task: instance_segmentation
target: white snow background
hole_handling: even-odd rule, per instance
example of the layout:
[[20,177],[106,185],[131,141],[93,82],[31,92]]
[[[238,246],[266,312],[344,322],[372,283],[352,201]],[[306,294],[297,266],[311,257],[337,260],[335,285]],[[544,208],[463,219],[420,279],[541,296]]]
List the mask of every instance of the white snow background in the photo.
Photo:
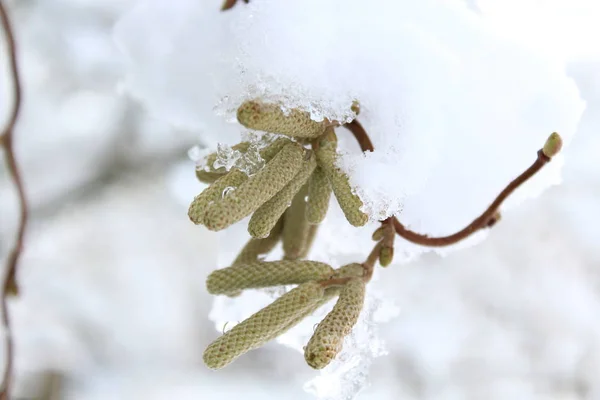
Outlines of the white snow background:
[[[377,399],[600,399],[597,374],[600,365],[599,228],[600,172],[595,164],[600,150],[600,51],[594,39],[600,31],[600,13],[594,1],[397,1],[259,1],[219,14],[220,1],[190,1],[11,0],[25,83],[25,105],[17,142],[33,207],[33,219],[20,275],[24,296],[12,302],[17,344],[17,393],[34,398],[40,373],[57,369],[64,377],[64,399],[180,399],[219,396],[255,398],[314,398],[313,392],[338,399],[334,377],[362,356],[372,384],[359,396]],[[441,257],[398,241],[397,263],[378,273],[368,290],[381,315],[369,315],[349,340],[349,351],[325,378],[306,367],[301,354],[275,343],[248,354],[223,371],[208,371],[201,363],[202,349],[217,336],[214,321],[235,323],[271,298],[255,293],[211,307],[213,299],[205,293],[204,278],[214,268],[226,266],[245,239],[244,223],[223,234],[210,233],[186,220],[187,203],[204,187],[193,180],[193,164],[185,154],[192,145],[234,144],[244,131],[232,122],[232,110],[243,99],[259,96],[308,109],[316,118],[344,118],[355,97],[362,103],[361,119],[380,151],[363,158],[351,140],[344,141],[344,164],[375,218],[395,211],[414,229],[433,234],[447,233],[463,226],[514,176],[529,165],[548,134],[556,129],[567,139],[562,184],[508,211],[483,243]],[[370,227],[356,230],[346,224],[333,204],[312,257],[337,264],[364,259],[370,248]],[[12,239],[16,206],[6,175],[0,175],[0,254],[5,255]],[[511,202],[513,206],[559,180],[561,157]],[[281,339],[289,347],[299,348],[314,324],[309,321]],[[10,102],[3,42],[1,51],[0,106]],[[344,388],[363,378],[364,371],[354,371]]]

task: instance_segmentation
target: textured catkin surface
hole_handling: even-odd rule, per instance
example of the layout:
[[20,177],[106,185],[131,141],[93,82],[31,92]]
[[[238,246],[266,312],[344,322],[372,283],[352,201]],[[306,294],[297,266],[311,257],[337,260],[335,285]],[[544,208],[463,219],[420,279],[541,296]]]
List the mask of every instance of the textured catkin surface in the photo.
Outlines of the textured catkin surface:
[[317,122],[312,120],[309,113],[296,110],[292,110],[286,115],[281,109],[279,105],[273,104],[266,104],[255,101],[246,101],[238,108],[237,115],[238,121],[247,128],[259,130],[272,133],[279,133],[293,137],[304,138],[312,138],[317,137],[325,132],[326,126],[326,122]]
[[232,264],[233,265],[248,263],[257,261],[260,255],[266,254],[273,250],[279,241],[281,237],[283,226],[283,218],[280,218],[272,229],[267,237],[258,239],[254,238],[250,239],[242,249]]
[[304,149],[296,143],[289,143],[262,169],[220,201],[214,204],[207,210],[204,220],[206,227],[210,230],[219,231],[242,219],[253,212],[281,190],[298,172],[303,164]]
[[334,271],[333,278],[351,278],[356,277],[356,278],[364,276],[364,267],[359,263],[350,263],[352,264],[347,264],[339,268]]
[[236,358],[250,350],[257,348],[290,328],[300,315],[306,315],[307,311],[312,310],[323,298],[325,291],[323,287],[315,282],[309,282],[301,285],[280,297],[270,305],[259,311],[233,328],[208,346],[203,355],[204,362],[210,369],[219,369],[230,363]]
[[320,139],[319,146],[316,151],[318,163],[327,176],[331,184],[333,191],[346,218],[353,226],[362,226],[366,224],[368,220],[368,215],[359,210],[364,204],[357,195],[353,194],[347,175],[335,165],[337,155],[336,151],[337,143],[335,134],[331,128],[324,137]]
[[311,153],[309,160],[304,162],[301,169],[291,181],[279,192],[255,211],[250,220],[248,227],[248,231],[251,236],[258,238],[268,235],[269,232],[293,201],[294,197],[300,190],[307,181],[315,169],[316,165],[316,157]]
[[188,215],[191,221],[197,224],[203,224],[206,211],[211,204],[220,201],[223,197],[224,190],[228,188],[236,188],[248,180],[248,176],[243,172],[237,169],[232,169],[229,173],[220,178],[194,198],[188,210]]
[[207,289],[210,294],[224,294],[241,289],[258,288],[294,284],[299,284],[314,280],[321,280],[328,279],[333,273],[333,268],[327,264],[321,262],[301,260],[296,261],[286,260],[281,261],[263,262],[254,262],[236,265],[215,271],[210,274],[207,279]]
[[307,237],[303,248],[301,252],[298,256],[299,259],[303,259],[307,257],[309,254],[313,244],[318,232],[319,225],[310,225],[309,223]]
[[361,278],[351,280],[341,289],[339,297],[333,309],[317,327],[313,335],[305,348],[305,359],[312,368],[319,369],[323,368],[329,364],[337,355],[341,351],[345,336],[349,334],[357,321],[364,303],[365,287],[365,283]]
[[306,247],[308,240],[310,226],[306,219],[306,202],[305,198],[308,191],[306,184],[294,197],[290,206],[284,214],[284,225],[282,238],[284,254],[285,258],[290,260],[299,259]]
[[331,185],[324,171],[321,167],[317,167],[314,171],[309,180],[308,201],[306,215],[307,221],[311,224],[318,224],[322,222],[326,215],[329,205],[332,190]]

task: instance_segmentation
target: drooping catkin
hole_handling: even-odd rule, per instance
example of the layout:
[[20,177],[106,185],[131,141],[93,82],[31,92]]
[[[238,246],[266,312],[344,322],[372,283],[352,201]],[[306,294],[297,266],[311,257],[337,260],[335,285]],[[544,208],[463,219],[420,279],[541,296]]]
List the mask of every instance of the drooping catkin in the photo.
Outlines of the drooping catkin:
[[321,369],[328,365],[337,355],[342,349],[344,339],[351,331],[358,319],[364,303],[365,287],[365,283],[361,278],[351,280],[342,288],[338,299],[333,309],[317,327],[314,333],[305,348],[305,359],[309,366],[316,369]]
[[352,192],[348,177],[340,168],[335,165],[337,156],[336,148],[338,143],[332,128],[330,128],[324,137],[320,139],[318,147],[316,151],[318,164],[323,169],[330,181],[333,191],[346,218],[353,226],[362,226],[366,224],[368,220],[368,216],[359,209],[364,205],[359,197]]
[[248,180],[248,176],[243,172],[237,169],[233,169],[228,173],[220,178],[194,198],[188,210],[188,215],[191,221],[197,224],[203,224],[206,211],[210,205],[222,200],[225,191],[231,188],[235,189]]
[[320,225],[309,225],[308,230],[307,238],[305,242],[304,247],[301,253],[299,254],[298,259],[305,259],[308,255],[309,253],[317,233],[319,226]]
[[308,282],[297,287],[283,295],[268,306],[254,314],[239,324],[235,326],[208,346],[203,355],[204,362],[210,369],[219,369],[227,365],[243,354],[262,345],[291,327],[292,322],[297,321],[298,315],[303,315],[321,301],[324,295],[324,287],[316,282]]
[[347,264],[335,270],[332,276],[333,279],[342,278],[362,278],[364,274],[365,269],[362,264],[358,263],[350,263],[352,264]]
[[211,205],[206,212],[204,219],[205,225],[209,230],[218,231],[223,229],[242,219],[253,212],[281,190],[298,172],[303,164],[304,148],[295,143],[287,143],[276,156],[259,171],[226,197]]
[[293,201],[294,197],[300,190],[307,181],[314,170],[316,166],[316,159],[312,151],[308,160],[304,162],[301,169],[291,181],[279,192],[255,211],[250,220],[248,226],[248,231],[251,236],[258,238],[263,237],[269,233],[269,232]]
[[293,260],[300,258],[308,240],[309,229],[310,225],[306,219],[306,202],[305,198],[308,191],[306,184],[294,197],[290,206],[286,211],[284,215],[284,224],[282,238],[284,254],[284,259]]
[[[204,183],[212,183],[229,172],[224,167],[214,168],[214,163],[218,157],[218,153],[214,152],[205,157],[205,167],[196,170],[196,176],[198,180]],[[282,148],[286,144],[291,142],[290,139],[284,138],[279,138],[258,151],[265,163],[269,162]],[[242,142],[231,147],[233,150],[237,150],[243,153],[247,152],[251,144],[248,142]]]
[[260,262],[255,262],[240,264],[214,271],[208,276],[206,284],[208,292],[212,294],[226,294],[237,290],[296,284],[327,279],[333,274],[333,268],[327,264],[315,261],[299,260],[280,260],[282,261]]
[[261,255],[268,254],[278,243],[281,237],[283,225],[283,218],[280,218],[269,234],[266,238],[253,238],[249,240],[231,265],[234,265],[253,262],[258,260]]
[[311,224],[318,224],[322,222],[326,215],[329,206],[330,198],[332,191],[331,185],[324,171],[321,167],[317,167],[314,171],[309,180],[308,199],[306,215],[307,221]]
[[309,113],[293,109],[288,113],[284,113],[280,106],[276,104],[268,104],[255,101],[246,101],[237,109],[237,120],[244,126],[248,128],[267,132],[284,134],[292,137],[305,138],[314,138],[319,136],[324,133],[327,126],[326,121],[318,122],[312,120]]

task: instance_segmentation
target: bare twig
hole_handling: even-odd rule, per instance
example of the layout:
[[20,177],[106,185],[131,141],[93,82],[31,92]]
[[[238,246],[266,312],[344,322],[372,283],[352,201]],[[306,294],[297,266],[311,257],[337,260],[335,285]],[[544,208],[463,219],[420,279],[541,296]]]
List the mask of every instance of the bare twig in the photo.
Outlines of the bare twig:
[[394,216],[394,226],[397,234],[408,241],[425,246],[436,247],[441,247],[454,244],[468,237],[481,229],[493,226],[501,218],[498,210],[502,203],[520,186],[534,175],[546,164],[551,160],[540,150],[534,163],[525,171],[510,183],[505,188],[496,198],[492,203],[480,216],[475,219],[467,226],[461,230],[451,235],[440,237],[432,237],[414,232],[408,229]]
[[[234,7],[238,1],[239,0],[225,0],[225,1],[221,9],[221,11],[225,11],[230,9]],[[246,3],[249,3],[249,0],[242,0]]]
[[13,134],[21,106],[21,88],[20,77],[17,62],[15,41],[11,23],[3,3],[0,0],[0,22],[5,33],[10,64],[10,72],[13,82],[13,105],[6,126],[0,136],[0,146],[5,150],[7,167],[16,189],[20,206],[19,221],[15,243],[8,257],[1,297],[2,321],[4,330],[5,346],[5,366],[0,394],[0,400],[8,400],[10,396],[11,383],[12,383],[14,350],[7,299],[9,295],[18,293],[18,287],[16,281],[16,275],[18,263],[23,248],[25,229],[28,219],[27,202],[23,183],[14,152]]
[[[531,166],[515,179],[507,185],[504,189],[484,212],[467,226],[461,230],[451,235],[440,237],[430,237],[427,235],[414,232],[405,227],[396,217],[392,217],[393,222],[396,233],[404,239],[417,244],[432,247],[441,247],[454,244],[468,237],[478,231],[484,228],[489,228],[495,225],[499,221],[501,216],[498,209],[506,199],[511,194],[520,186],[533,176],[546,164],[551,160],[551,156],[546,147],[549,143],[556,146],[553,150],[552,154],[559,153],[562,143],[558,134],[553,133],[550,137],[545,147],[537,152],[537,158]],[[346,128],[351,131],[360,146],[362,151],[373,151],[374,147],[366,131],[356,119],[351,122],[343,125]]]

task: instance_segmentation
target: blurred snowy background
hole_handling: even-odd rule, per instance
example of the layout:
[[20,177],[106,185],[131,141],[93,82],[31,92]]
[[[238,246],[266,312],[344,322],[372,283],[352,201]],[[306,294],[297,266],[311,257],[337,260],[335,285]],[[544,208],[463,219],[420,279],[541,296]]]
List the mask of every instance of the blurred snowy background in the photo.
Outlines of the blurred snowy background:
[[[61,377],[61,392],[56,399],[195,399],[216,396],[255,399],[314,399],[302,389],[305,382],[315,377],[299,353],[274,343],[250,353],[218,373],[204,368],[201,357],[204,347],[219,334],[209,316],[213,300],[205,291],[204,280],[209,272],[222,264],[216,249],[232,247],[231,236],[211,233],[188,222],[186,202],[203,187],[194,181],[193,167],[186,150],[208,140],[193,129],[176,129],[146,113],[140,105],[119,90],[125,71],[124,61],[113,40],[113,25],[135,2],[122,0],[7,0],[15,26],[25,90],[23,114],[18,127],[16,144],[33,210],[19,276],[23,295],[11,302],[16,342],[17,398],[40,398],[43,382],[50,372]],[[595,39],[600,30],[600,13],[591,13],[593,1],[531,1],[470,1],[468,5],[489,18],[491,24],[511,27],[504,32],[568,60],[568,74],[574,79],[587,106],[571,144],[565,152],[564,183],[506,213],[482,244],[443,257],[430,253],[411,263],[395,264],[383,271],[369,289],[394,302],[400,313],[378,329],[389,354],[373,360],[369,386],[360,396],[371,399],[600,399],[600,245],[600,167],[600,49]],[[0,256],[4,257],[12,241],[16,220],[16,199],[3,169],[0,173]],[[10,102],[4,41],[0,46],[0,111]]]

